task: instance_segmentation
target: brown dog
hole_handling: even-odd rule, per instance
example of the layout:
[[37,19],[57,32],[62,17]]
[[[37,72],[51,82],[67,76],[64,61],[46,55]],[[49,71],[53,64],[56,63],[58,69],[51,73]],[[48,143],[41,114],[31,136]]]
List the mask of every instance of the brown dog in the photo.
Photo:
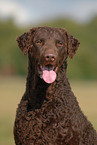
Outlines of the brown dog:
[[18,45],[24,54],[28,53],[29,63],[26,90],[18,107],[17,112],[14,129],[14,136],[16,145],[97,145],[97,137],[96,132],[93,128],[91,124],[86,118],[82,112],[74,95],[71,90],[68,80],[66,76],[67,60],[68,56],[72,59],[78,48],[79,44],[78,40],[72,36],[64,29],[45,27],[39,27],[37,28],[32,28],[29,32],[25,33],[17,38]]

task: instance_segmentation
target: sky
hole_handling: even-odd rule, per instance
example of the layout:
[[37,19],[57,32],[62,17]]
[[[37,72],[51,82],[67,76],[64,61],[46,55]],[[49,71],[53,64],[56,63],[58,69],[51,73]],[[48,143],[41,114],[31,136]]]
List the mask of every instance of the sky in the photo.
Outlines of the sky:
[[24,26],[32,24],[37,24],[42,22],[46,20],[51,20],[57,18],[69,18],[81,23],[89,21],[91,18],[97,15],[97,0],[0,0],[0,20],[5,20],[11,18],[12,18],[15,24],[19,26]]

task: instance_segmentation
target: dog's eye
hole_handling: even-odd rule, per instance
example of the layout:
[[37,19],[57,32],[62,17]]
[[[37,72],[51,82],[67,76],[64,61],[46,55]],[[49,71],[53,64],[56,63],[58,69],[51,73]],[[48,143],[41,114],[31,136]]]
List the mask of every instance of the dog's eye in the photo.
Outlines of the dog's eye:
[[57,41],[56,43],[57,47],[62,47],[63,46],[63,42],[62,42],[58,40]]
[[43,43],[43,41],[42,40],[38,40],[34,42],[38,45],[42,45]]

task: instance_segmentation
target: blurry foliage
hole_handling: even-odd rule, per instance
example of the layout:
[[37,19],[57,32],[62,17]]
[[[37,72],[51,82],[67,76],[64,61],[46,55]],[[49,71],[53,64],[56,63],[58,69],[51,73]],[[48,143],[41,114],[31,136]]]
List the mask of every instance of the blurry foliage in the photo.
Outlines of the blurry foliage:
[[[97,79],[97,17],[95,17],[92,21],[86,24],[82,24],[76,23],[70,20],[66,19],[61,19],[54,21],[48,22],[45,24],[41,24],[41,26],[43,25],[47,26],[56,27],[66,28],[67,31],[74,36],[80,41],[80,46],[78,50],[76,55],[74,56],[73,60],[69,59],[68,64],[68,74],[69,78],[74,78],[80,79],[78,78],[89,79]],[[20,50],[19,49],[16,42],[16,37],[29,30],[29,28],[21,29],[13,25],[12,21],[7,21],[9,22],[0,22],[0,73],[3,74],[9,73],[10,74],[16,74],[23,75],[27,73],[27,56],[24,56]]]
[[18,47],[16,42],[16,38],[17,36],[22,34],[23,32],[24,34],[25,28],[24,30],[22,29],[17,28],[15,25],[13,25],[12,21],[9,21],[5,23],[4,22],[0,22],[0,73],[7,74],[7,73],[10,74],[10,73],[13,74],[13,73],[18,74],[25,74],[27,63],[26,64],[26,59],[20,51]]

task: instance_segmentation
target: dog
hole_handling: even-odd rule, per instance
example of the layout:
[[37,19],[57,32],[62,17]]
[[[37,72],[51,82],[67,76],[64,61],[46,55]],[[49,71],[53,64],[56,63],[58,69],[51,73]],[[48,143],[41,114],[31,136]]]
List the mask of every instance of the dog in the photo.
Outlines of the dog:
[[81,110],[75,97],[72,91],[66,75],[67,63],[67,57],[73,58],[77,51],[79,44],[79,40],[69,34],[66,30],[61,28],[41,27],[37,27],[30,30],[30,31],[25,33],[17,38],[17,42],[19,47],[24,54],[28,54],[28,73],[27,78],[26,89],[24,94],[21,100],[17,110],[14,128],[14,136],[16,145],[97,145],[97,135],[95,130],[92,125],[87,119]]

